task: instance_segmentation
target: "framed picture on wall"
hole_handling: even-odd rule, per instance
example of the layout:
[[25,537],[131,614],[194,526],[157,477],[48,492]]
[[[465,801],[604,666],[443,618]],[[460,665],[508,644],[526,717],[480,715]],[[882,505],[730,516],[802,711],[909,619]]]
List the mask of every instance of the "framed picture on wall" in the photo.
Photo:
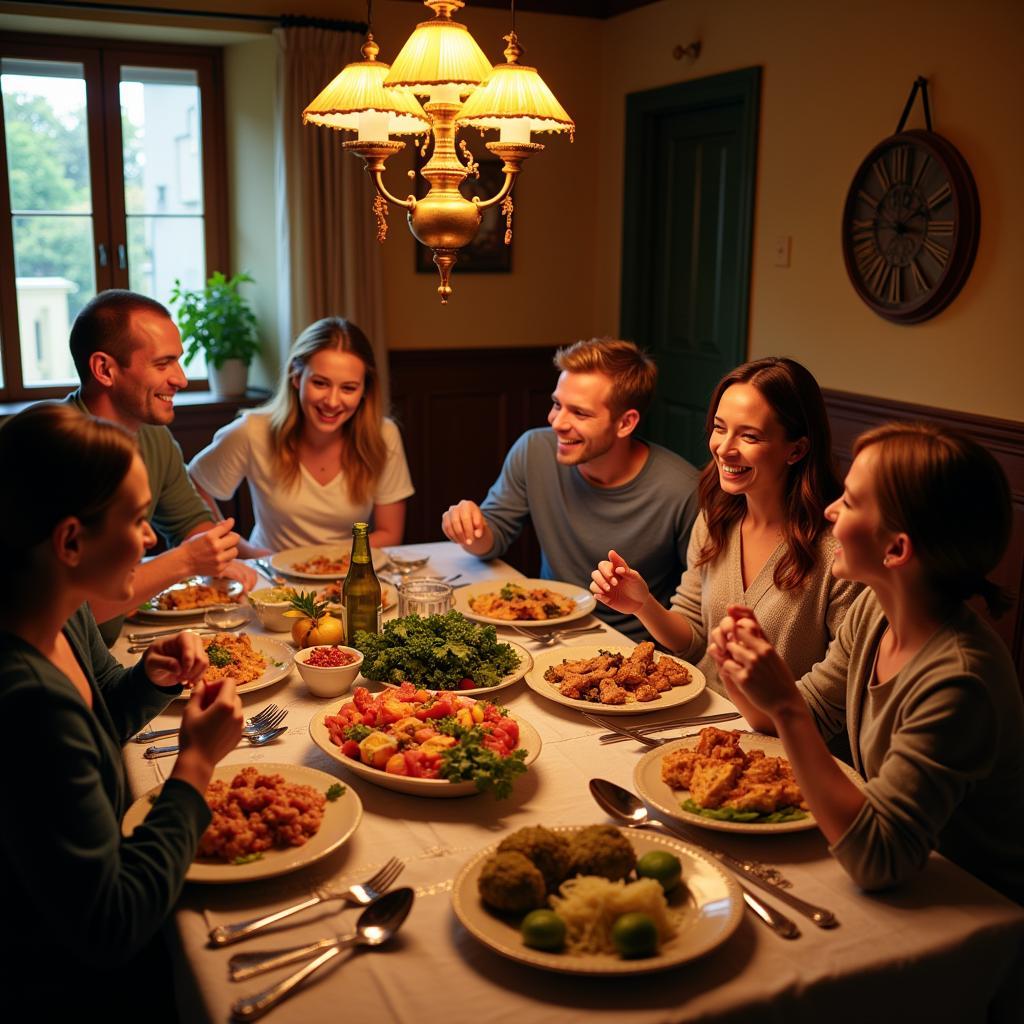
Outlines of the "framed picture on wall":
[[[481,227],[471,243],[459,250],[454,270],[455,274],[472,273],[507,273],[511,271],[511,245],[504,244],[505,220],[500,211],[500,203],[482,211]],[[479,178],[468,176],[459,189],[468,200],[476,196],[484,200],[493,196],[501,189],[504,179],[501,160],[488,152],[481,156],[474,156],[479,165]],[[414,240],[416,272],[437,274],[432,251]],[[429,183],[418,174],[426,161],[417,155],[416,164],[416,195],[421,199],[429,189]]]

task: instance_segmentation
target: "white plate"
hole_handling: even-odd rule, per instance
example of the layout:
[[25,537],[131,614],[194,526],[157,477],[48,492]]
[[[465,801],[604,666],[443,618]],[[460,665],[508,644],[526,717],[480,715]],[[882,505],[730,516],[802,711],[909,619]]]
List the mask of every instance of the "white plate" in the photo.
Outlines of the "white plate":
[[[587,590],[574,584],[551,580],[510,578],[479,583],[457,589],[454,595],[454,607],[467,617],[476,621],[497,626],[510,626],[552,628],[582,618],[594,610],[596,603],[594,596]],[[544,588],[569,598],[576,604],[575,609],[567,615],[541,620],[514,620],[494,618],[475,613],[470,606],[470,600],[481,595],[497,592],[507,583],[512,583],[528,589]]]
[[[238,633],[237,635],[248,635],[254,649],[265,656],[268,663],[262,675],[256,679],[237,688],[238,694],[245,694],[275,684],[288,676],[292,671],[294,660],[294,650],[283,642],[263,635]],[[174,699],[187,701],[191,695],[191,688],[187,688]]]
[[[693,960],[710,952],[726,941],[738,927],[743,913],[742,897],[738,885],[710,856],[680,840],[647,832],[622,829],[639,857],[652,850],[667,850],[679,858],[682,864],[682,876],[689,889],[689,898],[683,908],[685,917],[676,935],[666,943],[655,956],[643,959],[623,959],[611,954],[577,955],[539,951],[523,945],[516,918],[495,915],[486,908],[478,895],[478,879],[483,863],[498,847],[496,843],[477,854],[464,866],[454,880],[452,899],[454,913],[471,934],[500,955],[529,965],[566,973],[596,975],[630,975],[657,971]],[[585,826],[556,827],[552,831],[571,835]]]
[[[271,566],[281,574],[299,579],[320,581],[343,578],[345,574],[319,574],[299,572],[292,568],[293,564],[309,560],[320,555],[330,559],[338,558],[350,552],[352,545],[350,541],[333,544],[314,545],[284,550],[273,555],[270,559]],[[387,555],[382,551],[371,549],[371,559],[375,570],[379,570],[388,563]]]
[[[398,592],[395,586],[380,579],[382,595],[382,612],[386,612],[398,606]],[[329,601],[329,611],[337,616],[342,611],[342,604],[334,601]],[[318,595],[325,600],[329,600],[322,593],[322,588],[317,588]]]
[[[437,693],[453,693],[458,695],[479,698],[485,698],[498,691],[506,689],[514,685],[528,673],[533,665],[533,659],[531,653],[515,642],[499,639],[500,642],[513,648],[520,659],[520,664],[514,671],[501,678],[494,687],[479,687],[455,690],[437,690],[418,683],[418,687]],[[398,688],[401,684],[379,681],[381,685],[391,688]],[[376,682],[371,680],[364,680],[368,682]]]
[[[326,856],[339,847],[352,835],[361,821],[363,809],[357,793],[351,786],[344,786],[344,791],[338,799],[327,802],[319,831],[302,846],[266,851],[261,859],[247,863],[236,865],[209,860],[194,861],[187,872],[186,881],[206,883],[241,883],[283,874],[306,866]],[[281,774],[286,782],[308,785],[323,792],[340,781],[336,777],[319,770],[299,765],[260,763],[256,766],[262,774]],[[156,786],[133,803],[122,821],[122,833],[128,837],[150,811],[152,798],[160,792],[161,786]],[[244,765],[219,765],[213,772],[213,779],[230,781]]]
[[[191,584],[204,584],[210,586],[220,583],[225,585],[230,603],[241,596],[244,590],[241,581],[221,577],[195,576],[186,579],[168,588],[160,594],[181,589]],[[172,609],[164,610],[156,608],[138,608],[135,614],[160,619],[201,618],[209,607],[219,607],[223,605],[209,605],[203,607],[184,609]],[[151,599],[154,603],[161,595],[157,594]]]
[[[700,736],[690,736],[651,750],[640,758],[634,769],[634,782],[637,793],[648,804],[660,812],[688,824],[717,831],[756,834],[789,833],[817,828],[816,818],[807,811],[807,817],[789,822],[761,823],[721,821],[688,812],[680,804],[689,797],[689,791],[672,789],[661,779],[661,761],[665,755],[679,749],[696,749]],[[762,749],[767,756],[778,757],[786,756],[781,739],[756,733],[741,736],[740,745],[743,750]],[[835,758],[833,758],[846,775],[859,786],[863,786],[863,780],[852,767]]]
[[571,708],[601,716],[652,713],[684,704],[694,699],[704,691],[706,683],[703,673],[692,664],[681,659],[655,651],[654,659],[668,658],[686,667],[690,674],[690,682],[663,692],[657,699],[647,702],[635,702],[622,705],[611,705],[566,697],[560,693],[558,687],[545,680],[544,675],[548,669],[565,661],[583,660],[596,657],[602,652],[622,652],[628,656],[637,646],[627,642],[561,647],[535,656],[533,667],[526,675],[527,685],[542,697]]
[[[318,710],[309,721],[310,736],[318,747],[352,773],[383,788],[411,795],[438,798],[460,797],[480,793],[473,781],[452,783],[445,779],[420,779],[392,774],[366,765],[342,754],[341,749],[333,743],[324,721],[325,715],[336,713],[337,707],[330,711]],[[513,715],[520,728],[519,748],[526,748],[527,754],[524,763],[528,766],[536,760],[540,753],[542,745],[541,737],[534,727],[517,715]]]

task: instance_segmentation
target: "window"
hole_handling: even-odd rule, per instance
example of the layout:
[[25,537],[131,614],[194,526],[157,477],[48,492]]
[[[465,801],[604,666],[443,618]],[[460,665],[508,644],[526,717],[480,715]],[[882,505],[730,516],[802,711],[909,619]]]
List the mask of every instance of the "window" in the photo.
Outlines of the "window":
[[[74,45],[46,37],[6,36],[0,44],[0,317],[0,399],[31,399],[63,394],[78,381],[66,342],[75,315],[100,289],[129,288],[166,303],[177,278],[187,287],[199,287],[214,270],[227,270],[226,177],[223,154],[223,105],[221,57],[217,49],[122,44]],[[200,356],[185,371],[205,387],[206,368]]]

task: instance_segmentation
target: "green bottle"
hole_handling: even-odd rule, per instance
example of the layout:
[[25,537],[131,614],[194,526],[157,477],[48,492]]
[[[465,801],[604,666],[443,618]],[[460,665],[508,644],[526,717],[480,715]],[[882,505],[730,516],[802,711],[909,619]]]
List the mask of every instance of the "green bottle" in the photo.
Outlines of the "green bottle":
[[357,631],[379,634],[381,630],[382,608],[382,595],[380,583],[374,571],[369,544],[369,527],[367,523],[354,523],[353,528],[353,542],[348,573],[345,578],[342,591],[345,619],[346,643],[353,647]]

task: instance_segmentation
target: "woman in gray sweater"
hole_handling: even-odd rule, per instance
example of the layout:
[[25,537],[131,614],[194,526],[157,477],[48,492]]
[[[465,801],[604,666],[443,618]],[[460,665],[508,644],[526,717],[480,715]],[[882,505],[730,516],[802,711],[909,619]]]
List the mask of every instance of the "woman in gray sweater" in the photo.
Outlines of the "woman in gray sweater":
[[800,675],[823,657],[860,585],[834,578],[830,571],[834,545],[823,510],[842,490],[831,456],[831,434],[823,398],[814,377],[800,364],[790,359],[769,357],[738,366],[718,383],[709,407],[707,423],[711,459],[702,471],[699,487],[700,511],[689,541],[686,570],[667,608],[658,601],[641,575],[612,550],[592,574],[591,590],[598,600],[617,611],[634,614],[658,643],[697,664],[712,689],[723,692],[714,660],[706,653],[708,635],[732,604],[753,607],[793,675]]
[[[1002,470],[992,455],[971,441],[931,424],[885,424],[859,438],[843,496],[827,510],[838,546],[833,569],[835,576],[868,584],[843,623],[826,659],[797,681],[767,639],[750,609],[735,606],[713,632],[710,648],[730,696],[755,728],[780,736],[806,800],[837,859],[858,885],[870,891],[901,883],[919,871],[935,848],[1019,902],[1024,902],[1024,704],[1010,655],[1000,639],[964,602],[980,593],[994,612],[1005,606],[1003,595],[986,578],[1007,548],[1011,526],[1010,490]],[[850,781],[830,758],[824,741],[846,730],[856,766],[867,782],[861,788]]]
[[[174,905],[210,814],[203,796],[215,764],[239,741],[242,711],[232,683],[206,685],[201,678],[208,664],[201,641],[190,632],[156,640],[136,666],[126,670],[107,652],[87,603],[90,599],[129,600],[139,559],[155,539],[146,519],[150,497],[147,473],[131,435],[116,425],[92,418],[66,403],[32,406],[0,427],[0,553],[7,575],[0,597],[0,719],[8,725],[0,751],[0,775],[5,781],[5,826],[0,831],[0,869],[6,881],[6,903],[0,935],[4,1003],[24,1011],[18,1020],[58,1014],[63,1009],[117,1011],[131,1004],[131,984],[140,982],[137,956],[148,947]],[[143,822],[129,838],[121,837],[120,824],[130,799],[121,756],[121,744],[182,691],[183,684],[195,684],[181,724],[181,754]]]

